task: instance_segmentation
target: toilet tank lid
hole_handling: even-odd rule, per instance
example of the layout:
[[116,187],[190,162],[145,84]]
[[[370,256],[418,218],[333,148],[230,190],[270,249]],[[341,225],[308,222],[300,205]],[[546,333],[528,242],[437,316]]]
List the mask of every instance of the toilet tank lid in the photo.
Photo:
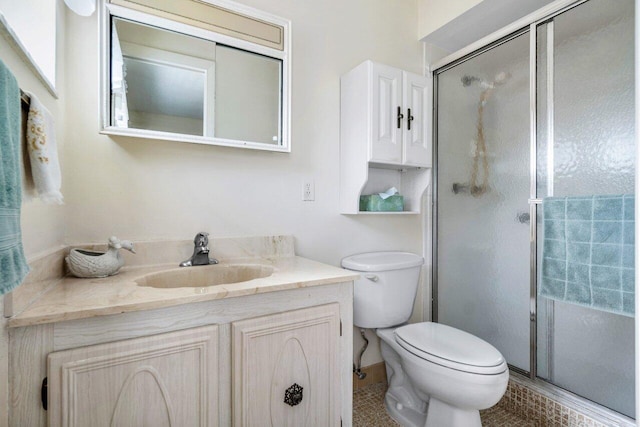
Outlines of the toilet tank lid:
[[347,257],[342,260],[342,267],[350,270],[366,272],[385,271],[409,268],[419,266],[424,263],[424,259],[420,256],[409,252],[389,251],[383,252],[375,252],[358,254]]

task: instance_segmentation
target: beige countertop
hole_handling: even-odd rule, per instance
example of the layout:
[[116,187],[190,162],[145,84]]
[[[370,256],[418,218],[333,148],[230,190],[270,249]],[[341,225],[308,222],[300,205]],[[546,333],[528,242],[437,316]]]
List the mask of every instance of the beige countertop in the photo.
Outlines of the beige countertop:
[[144,282],[143,277],[159,272],[179,269],[175,263],[158,265],[125,267],[115,276],[97,279],[83,279],[68,277],[62,279],[20,313],[9,319],[9,327],[18,327],[144,310],[154,309],[189,303],[228,298],[285,290],[352,281],[360,277],[356,273],[300,257],[299,256],[269,258],[265,257],[237,258],[222,261],[217,265],[202,267],[185,267],[191,269],[213,269],[235,264],[257,264],[273,268],[273,272],[270,276],[237,283],[200,287],[160,288],[139,285],[136,281]]

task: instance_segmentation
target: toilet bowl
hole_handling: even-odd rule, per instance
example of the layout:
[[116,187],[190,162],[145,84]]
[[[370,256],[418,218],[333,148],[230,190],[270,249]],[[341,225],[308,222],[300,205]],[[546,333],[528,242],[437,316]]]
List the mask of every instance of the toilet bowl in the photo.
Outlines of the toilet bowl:
[[[479,410],[489,408],[498,402],[506,390],[509,375],[506,361],[495,348],[475,336],[448,326],[436,323],[424,322],[393,328],[376,330],[383,347],[383,357],[392,374],[389,379],[389,398],[385,398],[387,409],[402,424],[408,426],[432,427],[441,426],[481,426]],[[400,388],[413,387],[416,396],[428,403],[427,412],[413,402],[402,404],[407,400],[397,397],[408,395],[406,391],[394,390],[396,381],[392,377],[400,370],[409,380],[409,384],[403,384]],[[391,356],[393,351],[398,357]]]
[[404,324],[410,317],[417,289],[420,267],[423,262],[422,258],[414,254],[403,252],[377,252],[346,257],[342,264],[344,268],[360,272],[362,277],[354,283],[354,325],[363,328],[374,328],[381,341],[381,351],[386,367],[389,387],[385,397],[385,405],[390,415],[403,426],[420,427],[481,427],[479,410],[489,408],[498,402],[506,390],[509,376],[508,366],[500,352],[487,342],[468,333],[446,325],[429,322]]

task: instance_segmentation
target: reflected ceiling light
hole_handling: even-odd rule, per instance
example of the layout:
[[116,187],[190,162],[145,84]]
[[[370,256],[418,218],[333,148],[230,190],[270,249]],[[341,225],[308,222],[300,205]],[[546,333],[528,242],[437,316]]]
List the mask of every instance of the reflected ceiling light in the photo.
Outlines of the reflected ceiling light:
[[96,8],[96,0],[64,0],[65,3],[72,11],[81,16],[88,16],[92,15]]

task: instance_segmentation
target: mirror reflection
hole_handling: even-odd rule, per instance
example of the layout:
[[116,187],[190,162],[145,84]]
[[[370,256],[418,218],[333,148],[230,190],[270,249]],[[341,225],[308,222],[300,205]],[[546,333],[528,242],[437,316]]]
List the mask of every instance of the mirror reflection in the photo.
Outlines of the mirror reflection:
[[232,141],[242,141],[276,145],[281,144],[282,100],[282,61],[276,59],[206,40],[114,17],[111,28],[111,125],[120,128],[138,129],[208,137]]

